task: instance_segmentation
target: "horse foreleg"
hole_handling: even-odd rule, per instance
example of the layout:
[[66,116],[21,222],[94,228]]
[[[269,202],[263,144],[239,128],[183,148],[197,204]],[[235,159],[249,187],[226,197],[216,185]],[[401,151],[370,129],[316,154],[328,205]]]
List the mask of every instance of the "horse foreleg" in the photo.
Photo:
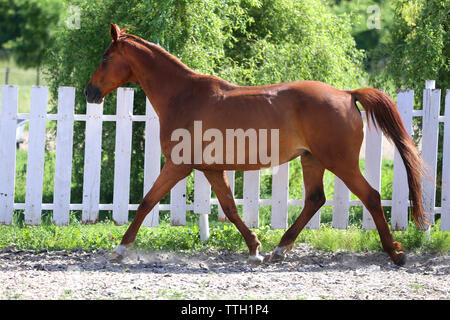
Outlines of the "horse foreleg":
[[175,165],[169,160],[167,160],[161,171],[161,172],[150,190],[145,196],[138,207],[135,217],[122,238],[120,245],[114,250],[111,256],[112,259],[117,259],[122,258],[127,247],[132,247],[139,229],[146,216],[153,208],[171,189],[176,183],[186,177],[192,170],[191,166],[179,165]]
[[294,242],[303,228],[325,202],[325,196],[323,186],[323,180],[324,168],[322,165],[313,155],[309,154],[301,157],[302,168],[305,188],[305,205],[300,215],[288,230],[283,235],[278,245],[274,250],[270,257],[270,261],[279,261],[284,260],[286,252],[292,249]]
[[245,224],[240,217],[237,210],[234,199],[233,194],[231,190],[226,176],[225,171],[203,171],[206,177],[210,183],[226,216],[237,228],[242,235],[249,249],[249,263],[258,264],[263,261],[263,257],[259,255],[258,250],[261,244],[258,239],[255,233],[250,230]]

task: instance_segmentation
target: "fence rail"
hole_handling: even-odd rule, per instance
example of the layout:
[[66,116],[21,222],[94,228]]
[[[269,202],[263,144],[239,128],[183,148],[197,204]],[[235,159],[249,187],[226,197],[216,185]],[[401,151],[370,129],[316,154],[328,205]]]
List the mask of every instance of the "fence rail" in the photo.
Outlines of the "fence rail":
[[[144,192],[148,191],[160,172],[161,152],[159,138],[159,120],[150,103],[146,98],[146,115],[133,115],[134,90],[130,88],[119,88],[117,92],[116,115],[103,115],[103,104],[87,104],[86,114],[74,114],[75,87],[59,87],[57,114],[47,114],[48,87],[31,87],[30,114],[18,113],[18,86],[5,86],[1,88],[0,133],[0,219],[0,224],[12,225],[14,210],[24,210],[26,225],[40,225],[42,210],[53,210],[53,220],[56,225],[68,225],[70,210],[81,210],[83,223],[96,223],[100,210],[112,210],[112,217],[116,224],[127,224],[129,211],[137,209],[138,204],[129,204],[132,122],[145,122]],[[413,117],[422,117],[422,155],[430,170],[430,177],[422,182],[424,208],[428,215],[428,219],[434,221],[437,213],[441,218],[441,230],[450,232],[450,90],[446,91],[445,106],[445,115],[440,115],[441,89],[434,89],[434,81],[427,81],[427,86],[424,90],[422,110],[413,110],[414,90],[400,90],[397,97],[397,105],[407,130],[411,134]],[[243,199],[236,199],[236,204],[243,206],[243,221],[251,228],[258,227],[260,206],[270,205],[272,210],[271,221],[272,228],[287,228],[288,206],[304,206],[304,199],[289,199],[289,163],[284,163],[272,175],[272,199],[260,199],[260,171],[247,171],[243,173]],[[159,210],[170,210],[170,220],[172,225],[184,225],[186,221],[186,210],[192,210],[200,216],[200,233],[202,239],[208,239],[208,216],[212,205],[218,205],[218,200],[211,197],[211,187],[202,172],[194,170],[194,203],[189,205],[186,201],[186,178],[171,189],[171,204],[158,204],[146,218],[143,225],[149,227],[159,226]],[[382,206],[392,206],[391,225],[393,230],[406,230],[408,223],[409,194],[405,168],[396,149],[394,156],[394,167],[392,186],[392,200],[382,199]],[[106,121],[115,121],[116,125],[113,203],[100,204],[100,191],[102,124]],[[70,198],[74,121],[86,121],[84,175],[82,204],[72,204]],[[18,118],[29,120],[29,138],[25,203],[14,203],[16,145],[16,126]],[[45,137],[46,138],[46,120],[57,120],[54,196],[54,203],[42,203]],[[382,133],[375,130],[368,130],[366,125],[365,177],[374,188],[380,190],[382,151]],[[333,206],[332,226],[336,228],[348,228],[349,206],[362,206],[361,200],[350,200],[350,191],[340,179],[335,177],[333,199],[327,199],[325,206]],[[443,151],[440,207],[436,207],[436,181],[439,126],[443,122]],[[363,229],[376,229],[368,211],[363,209]],[[308,223],[307,228],[320,228],[320,211]],[[227,175],[234,193],[234,171],[228,171]],[[219,205],[219,220],[225,220],[225,216]]]

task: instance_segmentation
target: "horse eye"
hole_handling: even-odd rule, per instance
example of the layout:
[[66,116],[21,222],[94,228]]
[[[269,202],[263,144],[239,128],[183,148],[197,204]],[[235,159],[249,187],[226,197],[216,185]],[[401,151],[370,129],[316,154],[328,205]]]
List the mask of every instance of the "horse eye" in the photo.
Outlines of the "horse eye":
[[109,57],[105,57],[104,59],[103,57],[103,62],[106,62],[112,59]]

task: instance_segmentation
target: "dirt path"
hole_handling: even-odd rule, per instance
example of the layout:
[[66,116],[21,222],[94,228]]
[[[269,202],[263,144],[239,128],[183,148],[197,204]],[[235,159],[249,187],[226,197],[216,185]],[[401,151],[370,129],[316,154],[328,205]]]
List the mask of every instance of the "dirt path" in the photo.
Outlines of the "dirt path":
[[94,252],[45,252],[37,253],[9,248],[0,251],[0,299],[273,299],[450,299],[450,255],[409,254],[407,263],[404,268],[393,265],[384,253],[327,253],[314,249],[307,244],[299,244],[282,263],[266,263],[257,267],[246,264],[246,254],[211,251],[193,255],[134,252],[121,263],[108,262],[108,252],[101,250]]

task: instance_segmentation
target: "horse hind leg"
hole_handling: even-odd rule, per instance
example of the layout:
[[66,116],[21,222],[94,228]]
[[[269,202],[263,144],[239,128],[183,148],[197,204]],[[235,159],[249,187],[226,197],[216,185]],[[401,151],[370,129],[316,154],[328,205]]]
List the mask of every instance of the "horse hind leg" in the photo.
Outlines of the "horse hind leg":
[[300,215],[288,230],[283,235],[278,245],[272,253],[269,260],[275,262],[284,260],[286,253],[291,250],[298,235],[308,222],[325,202],[325,197],[323,185],[323,176],[325,168],[323,166],[312,154],[308,154],[301,157],[302,168],[305,188],[305,205]]
[[384,251],[388,254],[393,262],[397,265],[404,265],[406,261],[406,256],[403,251],[402,245],[394,240],[386,220],[384,214],[381,204],[381,198],[379,192],[371,187],[358,168],[354,168],[354,169],[335,172],[339,177],[356,196],[361,200],[372,216],[380,237]]

